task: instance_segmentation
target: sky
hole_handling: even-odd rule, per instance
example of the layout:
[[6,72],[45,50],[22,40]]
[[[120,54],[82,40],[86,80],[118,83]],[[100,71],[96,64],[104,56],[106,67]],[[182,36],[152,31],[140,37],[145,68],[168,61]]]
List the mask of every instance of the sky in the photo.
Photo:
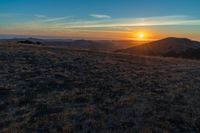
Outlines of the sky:
[[54,38],[91,39],[107,39],[124,40],[128,39],[139,40],[139,39],[154,40],[172,36],[175,37],[185,37],[200,41],[200,0],[0,0],[0,35],[10,35],[17,36],[21,35],[36,36],[48,36]]

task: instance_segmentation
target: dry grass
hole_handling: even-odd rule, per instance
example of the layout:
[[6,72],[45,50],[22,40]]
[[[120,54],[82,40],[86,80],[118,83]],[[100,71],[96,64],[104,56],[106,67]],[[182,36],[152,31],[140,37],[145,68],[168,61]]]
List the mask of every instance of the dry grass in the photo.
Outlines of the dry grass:
[[177,132],[184,133],[200,132],[200,63],[199,61],[168,58],[163,58],[141,57],[119,54],[106,53],[64,49],[51,47],[19,45],[8,45],[0,44],[0,132],[59,132],[139,132],[144,133],[159,132]]

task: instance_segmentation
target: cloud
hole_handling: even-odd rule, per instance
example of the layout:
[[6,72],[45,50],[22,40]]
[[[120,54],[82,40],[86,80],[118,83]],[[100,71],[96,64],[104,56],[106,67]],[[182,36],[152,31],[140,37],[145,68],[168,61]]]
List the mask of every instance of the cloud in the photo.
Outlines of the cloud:
[[55,18],[49,18],[42,21],[44,22],[52,22],[64,20],[70,18],[68,17],[59,17]]
[[50,17],[43,15],[35,15],[38,19],[27,20],[20,22],[22,21],[16,21],[13,23],[9,23],[8,25],[4,26],[4,24],[0,25],[1,31],[9,31],[11,32],[15,30],[15,31],[32,32],[38,33],[47,32],[52,32],[52,33],[56,32],[60,33],[60,32],[64,33],[71,32],[69,33],[77,32],[75,33],[84,32],[114,32],[112,33],[121,32],[129,32],[135,28],[133,27],[147,26],[151,27],[152,26],[192,26],[200,26],[200,19],[198,18],[194,18],[187,16],[183,15],[163,16],[150,17],[142,18],[119,18],[105,19],[85,20],[81,19],[77,19],[73,17]]
[[34,17],[38,18],[38,21],[43,22],[55,22],[64,20],[69,18],[71,17],[51,17],[41,14],[35,14]]
[[194,19],[184,15],[176,15],[174,16],[159,16],[155,17],[139,18],[127,18],[113,19],[110,21],[100,21],[102,20],[96,21],[81,21],[78,23],[79,22],[68,24],[66,23],[65,29],[66,28],[103,28],[127,27],[131,27],[148,26],[165,26],[182,25],[200,25],[200,19]]
[[108,15],[98,14],[91,14],[90,16],[95,18],[102,19],[111,19],[112,17]]

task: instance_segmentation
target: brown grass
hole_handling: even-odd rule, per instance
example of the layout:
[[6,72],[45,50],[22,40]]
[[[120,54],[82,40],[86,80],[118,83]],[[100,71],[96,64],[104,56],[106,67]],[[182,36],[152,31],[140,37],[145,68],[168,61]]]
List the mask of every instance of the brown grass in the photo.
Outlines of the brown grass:
[[143,132],[141,133],[162,132],[200,132],[200,89],[200,61],[169,58],[159,58],[134,56],[122,54],[105,53],[80,50],[73,50],[61,48],[40,46],[15,44],[0,44],[0,132],[91,132]]

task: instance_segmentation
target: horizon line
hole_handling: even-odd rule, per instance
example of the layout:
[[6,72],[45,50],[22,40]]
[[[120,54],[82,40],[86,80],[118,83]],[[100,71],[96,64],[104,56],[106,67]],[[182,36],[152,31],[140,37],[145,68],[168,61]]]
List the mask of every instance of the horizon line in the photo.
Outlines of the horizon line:
[[[4,40],[9,39],[7,40],[18,39],[29,39],[31,38],[45,40],[88,40],[105,41],[103,40],[108,41],[129,41],[146,42],[155,41],[164,39],[169,38],[182,38],[189,39],[193,41],[200,41],[200,40],[196,39],[192,39],[187,37],[181,37],[171,36],[165,37],[158,39],[152,39],[138,40],[135,38],[119,39],[105,39],[95,38],[91,39],[93,38],[81,37],[74,37],[58,36],[51,36],[35,35],[24,35],[8,34],[0,34],[0,40]],[[5,36],[7,37],[4,37]]]

